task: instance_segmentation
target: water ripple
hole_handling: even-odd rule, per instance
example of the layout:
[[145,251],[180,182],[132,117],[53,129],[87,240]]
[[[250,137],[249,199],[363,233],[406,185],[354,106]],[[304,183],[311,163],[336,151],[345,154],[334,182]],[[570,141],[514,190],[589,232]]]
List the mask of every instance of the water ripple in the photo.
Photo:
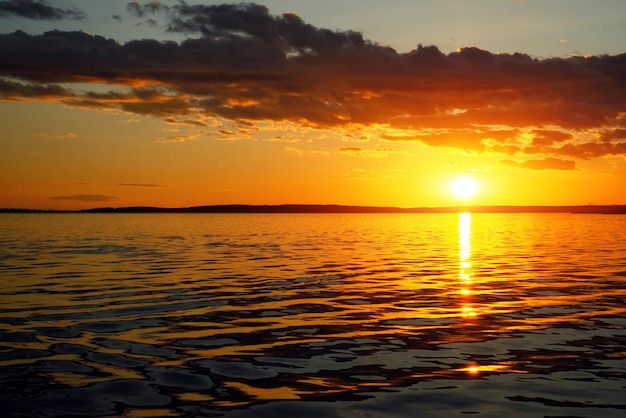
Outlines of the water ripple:
[[491,215],[487,214],[385,215],[10,215],[0,216],[0,272],[3,281],[0,310],[0,408],[12,416],[66,417],[71,416],[293,416],[450,416],[460,414],[547,416],[623,416],[625,405],[621,399],[626,385],[626,243],[626,217],[590,215]]

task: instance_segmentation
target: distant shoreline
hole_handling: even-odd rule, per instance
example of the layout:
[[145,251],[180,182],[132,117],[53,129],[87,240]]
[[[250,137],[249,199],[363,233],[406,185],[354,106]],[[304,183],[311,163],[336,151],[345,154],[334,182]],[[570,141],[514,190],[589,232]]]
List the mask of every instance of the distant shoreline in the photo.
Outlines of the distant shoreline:
[[8,208],[0,208],[0,213],[180,213],[295,213],[428,213],[456,213],[461,212],[484,213],[561,213],[584,214],[626,214],[626,205],[588,205],[566,206],[466,206],[405,208],[395,207],[328,205],[291,204],[273,205],[253,205],[232,204],[224,205],[197,206],[178,208],[166,208],[147,206],[120,207],[116,208],[109,207],[75,210],[51,210]]

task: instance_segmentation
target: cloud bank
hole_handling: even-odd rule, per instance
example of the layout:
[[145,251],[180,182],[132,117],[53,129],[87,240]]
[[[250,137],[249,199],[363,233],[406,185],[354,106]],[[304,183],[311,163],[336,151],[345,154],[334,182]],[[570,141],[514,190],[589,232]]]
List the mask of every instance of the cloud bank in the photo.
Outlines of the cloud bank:
[[[405,54],[366,39],[355,31],[335,31],[314,27],[292,13],[272,16],[265,6],[254,4],[192,5],[182,2],[170,7],[155,1],[148,3],[130,2],[127,11],[137,19],[150,19],[157,14],[166,20],[165,30],[189,36],[181,43],[144,39],[123,43],[82,32],[50,31],[36,36],[22,32],[0,35],[0,99],[8,100],[53,100],[70,106],[117,110],[204,126],[207,119],[218,117],[255,124],[261,121],[287,121],[315,128],[384,126],[406,133],[381,136],[385,141],[418,141],[428,145],[452,147],[475,153],[490,152],[545,162],[515,163],[519,167],[573,169],[571,164],[554,163],[560,158],[590,159],[614,155],[626,155],[626,55],[537,59],[521,53],[493,53],[470,46],[446,55],[433,46],[420,45]],[[77,93],[63,83],[106,83],[118,86],[107,93]]]

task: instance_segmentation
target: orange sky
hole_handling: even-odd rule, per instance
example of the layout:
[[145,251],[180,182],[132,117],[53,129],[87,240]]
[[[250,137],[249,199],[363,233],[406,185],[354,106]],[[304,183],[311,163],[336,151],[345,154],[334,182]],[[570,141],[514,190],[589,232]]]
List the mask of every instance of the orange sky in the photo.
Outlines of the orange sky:
[[[541,58],[523,52],[490,52],[475,44],[444,53],[436,46],[420,45],[404,53],[349,28],[328,29],[307,23],[306,16],[254,4],[130,3],[111,19],[157,27],[173,38],[116,40],[114,35],[71,30],[37,31],[32,27],[0,34],[0,207],[75,209],[106,206],[184,206],[239,203],[250,204],[309,203],[414,207],[457,205],[447,186],[458,174],[470,173],[481,185],[472,205],[533,205],[626,204],[626,54],[608,53]],[[91,22],[80,1],[72,8],[50,8],[48,17],[0,8],[0,16],[18,21]]]

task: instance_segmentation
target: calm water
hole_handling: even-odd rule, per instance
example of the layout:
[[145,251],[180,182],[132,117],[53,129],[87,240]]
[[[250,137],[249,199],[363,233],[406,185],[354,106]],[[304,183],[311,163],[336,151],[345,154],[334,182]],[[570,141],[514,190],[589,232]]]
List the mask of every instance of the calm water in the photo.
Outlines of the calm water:
[[296,214],[186,214],[6,214],[0,216],[0,406],[3,417],[318,417],[448,417],[474,415],[482,417],[626,417],[626,216],[550,214]]

